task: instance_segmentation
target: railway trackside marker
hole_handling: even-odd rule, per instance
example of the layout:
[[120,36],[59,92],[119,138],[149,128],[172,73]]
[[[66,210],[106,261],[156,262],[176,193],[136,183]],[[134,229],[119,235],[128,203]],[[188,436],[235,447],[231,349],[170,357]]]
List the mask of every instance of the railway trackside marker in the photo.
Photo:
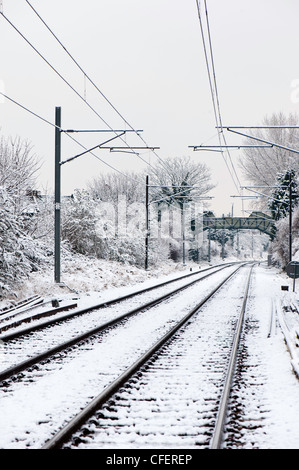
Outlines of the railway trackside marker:
[[290,262],[289,262],[286,268],[286,272],[288,276],[294,280],[293,283],[293,292],[295,292],[295,279],[299,277],[299,262],[297,261],[292,261]]

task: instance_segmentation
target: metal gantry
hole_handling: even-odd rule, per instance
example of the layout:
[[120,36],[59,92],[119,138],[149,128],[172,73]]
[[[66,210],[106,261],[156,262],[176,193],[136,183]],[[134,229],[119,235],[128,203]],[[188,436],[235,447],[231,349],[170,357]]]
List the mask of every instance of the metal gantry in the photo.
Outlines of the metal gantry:
[[[284,150],[297,154],[299,154],[299,150],[292,148],[264,139],[257,137],[251,135],[240,131],[246,129],[298,129],[299,131],[299,126],[280,125],[256,126],[226,126],[222,125],[220,126],[216,126],[217,131],[223,132],[223,129],[246,138],[252,139],[265,145],[232,145],[234,146],[226,145],[216,145],[206,146],[202,145],[194,146],[189,146],[196,151],[201,150],[221,152],[223,148],[235,148],[239,149],[244,148],[271,148],[275,147]],[[291,204],[293,195],[292,194],[291,182],[289,188],[289,232],[288,236],[289,248],[289,262],[293,261],[292,260],[292,209]],[[259,196],[270,197],[247,187],[246,189],[261,195]],[[242,198],[245,196],[241,196]]]

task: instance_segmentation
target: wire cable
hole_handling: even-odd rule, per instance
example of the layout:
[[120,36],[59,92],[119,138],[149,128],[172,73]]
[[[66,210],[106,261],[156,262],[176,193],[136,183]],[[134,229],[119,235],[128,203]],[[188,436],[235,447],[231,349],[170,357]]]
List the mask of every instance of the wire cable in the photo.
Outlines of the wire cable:
[[[25,36],[1,11],[3,17],[10,25],[52,70],[63,80],[80,99],[84,101],[87,105],[103,122],[112,132],[116,133],[111,127],[87,101],[49,61],[45,57]],[[1,94],[12,102],[28,112],[54,127],[58,127],[56,125],[45,119],[6,95],[2,93]],[[34,10],[40,19],[51,32],[51,33],[80,69],[83,74],[90,80],[88,76],[58,39],[42,19],[38,13]],[[92,83],[113,108],[122,118],[129,127],[146,143],[139,134],[121,115],[112,104],[91,80]],[[130,177],[102,159],[91,151],[90,153],[96,158],[104,164],[129,179]],[[66,131],[64,131],[65,134],[79,145],[85,150],[87,150],[87,148]],[[149,166],[153,167],[147,162],[124,141],[129,149],[145,162]],[[164,168],[167,163],[154,152],[163,164]],[[26,0],[25,0],[32,9],[33,9],[32,5]]]
[[[2,96],[11,102],[25,111],[29,113],[43,122],[54,128],[62,129],[60,127],[41,116],[24,105],[20,103],[6,94],[0,91],[0,95]],[[127,179],[133,180],[136,184],[136,176],[132,177],[131,175],[124,173],[107,162],[97,155],[92,151],[88,152],[105,165],[119,174],[123,176]],[[66,131],[64,132],[67,136],[78,145],[85,150],[88,150],[85,146]],[[175,209],[179,208],[172,202],[168,202],[167,205]],[[141,184],[145,184],[143,180],[138,178],[138,180]],[[181,192],[177,192],[176,195],[180,194]],[[186,191],[186,188],[182,191],[182,192]],[[158,202],[153,200],[152,202]]]
[[[69,82],[44,56],[25,36],[9,19],[3,12],[0,12],[1,15],[10,25],[38,55],[63,81],[90,109],[95,113],[110,130],[116,134],[116,133],[113,129],[95,109],[92,105],[85,100],[84,96],[81,95]],[[139,153],[135,152],[130,146],[124,139],[120,137],[120,138],[131,151],[139,158],[145,163],[153,168],[151,164],[141,157]]]
[[[205,52],[205,56],[208,73],[211,92],[216,123],[217,127],[221,127],[221,131],[218,134],[218,139],[221,146],[221,136],[224,140],[225,145],[227,145],[226,142],[225,137],[223,136],[221,115],[220,110],[219,99],[216,78],[212,48],[210,31],[207,10],[207,5],[205,0],[205,6],[207,26],[209,40],[210,58],[211,56],[212,69],[214,81],[214,89],[212,83],[212,75],[210,71],[210,66],[207,53],[207,48],[205,38],[203,25],[200,12],[199,0],[197,0],[198,13],[200,22],[202,38]],[[221,151],[222,156],[238,192],[239,192],[239,188],[235,181],[231,170],[227,162],[223,151]],[[216,99],[215,101],[214,90],[215,89]],[[232,165],[231,157],[229,153],[229,157]],[[237,181],[240,183],[237,176]],[[217,112],[217,107],[218,109],[218,115]]]
[[[219,97],[217,84],[215,68],[212,45],[211,36],[208,13],[207,4],[206,0],[204,0],[205,2],[206,19],[209,42],[211,61],[213,73],[215,88],[216,98],[218,111],[219,119],[221,130],[223,130],[221,115]],[[227,148],[227,153],[229,157],[233,170],[239,184],[241,187],[241,183],[238,176],[232,159],[229,151]],[[222,135],[225,145],[227,145],[226,139],[223,133],[220,135]]]
[[[217,86],[215,69],[213,56],[210,31],[207,10],[207,5],[205,0],[205,7],[209,40],[210,52],[214,82],[214,87],[212,81],[212,74],[210,70],[210,66],[203,24],[202,17],[200,10],[200,4],[199,0],[196,0],[197,10],[199,20],[202,39],[205,59],[208,75],[214,113],[217,128],[218,127],[222,127],[221,115],[220,110],[219,98]],[[233,174],[224,155],[223,151],[221,151],[224,160],[233,182],[236,187],[237,191],[240,192],[239,187],[236,182]],[[221,132],[218,132],[218,138],[221,145],[221,134],[224,139],[225,145],[227,145],[221,128]],[[234,166],[233,168],[238,181],[240,185],[240,183],[235,171]],[[215,97],[215,92],[216,94],[216,100]]]
[[[29,1],[30,0],[25,0],[28,5],[39,19],[62,48],[77,67],[81,71],[84,76],[84,81],[88,80],[89,82],[97,91],[112,108],[117,114],[131,130],[135,132],[137,135],[148,148],[149,146],[145,140],[135,129],[124,117],[107,97],[90,77],[74,57],[64,45],[62,42],[49,26]],[[165,164],[164,160],[153,150],[151,150],[160,161]],[[86,89],[84,94],[86,100]]]
[[[53,123],[36,113],[12,98],[0,91],[0,95],[30,114],[44,122],[49,125],[55,128],[57,128],[56,124]],[[99,157],[99,156],[92,152],[89,153],[92,154],[92,155],[104,164],[115,171],[119,173],[127,178],[131,178],[132,180],[137,181],[136,180],[128,175],[127,175],[116,168]],[[66,131],[64,131],[64,135],[65,134],[72,140],[82,148],[87,151],[87,147],[86,147]]]

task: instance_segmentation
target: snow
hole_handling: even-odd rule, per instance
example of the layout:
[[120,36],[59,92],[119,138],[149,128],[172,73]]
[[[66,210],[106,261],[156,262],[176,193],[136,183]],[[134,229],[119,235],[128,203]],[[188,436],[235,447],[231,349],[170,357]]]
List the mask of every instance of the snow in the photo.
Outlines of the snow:
[[[255,289],[255,296],[250,299],[247,310],[247,317],[252,322],[257,322],[258,327],[245,337],[249,353],[249,358],[247,363],[249,376],[255,375],[262,385],[254,388],[256,395],[248,394],[245,385],[241,390],[241,394],[246,405],[243,424],[248,416],[251,416],[254,409],[257,420],[264,425],[260,429],[247,430],[246,440],[243,447],[248,448],[271,449],[299,449],[299,424],[298,420],[299,412],[298,392],[299,382],[291,363],[291,356],[286,346],[285,340],[279,319],[284,318],[280,307],[284,303],[298,302],[298,295],[292,292],[292,281],[285,275],[272,268],[261,267],[256,272],[253,282]],[[275,333],[269,336],[269,326],[272,313],[272,299],[276,302],[279,313]],[[289,285],[289,292],[281,291],[281,285]]]
[[[287,316],[283,305],[298,305],[298,292],[292,292],[293,281],[277,269],[263,263],[255,269],[246,315],[247,321],[251,328],[246,336],[247,358],[249,380],[254,381],[255,393],[241,384],[237,393],[243,405],[243,423],[247,423],[246,433],[241,437],[239,446],[246,448],[290,449],[299,447],[299,403],[298,399],[299,383],[294,368],[299,370],[299,357],[295,346],[297,313]],[[61,414],[61,422],[72,412],[74,405],[78,408],[84,406],[83,393],[75,393],[84,388],[85,396],[92,397],[101,384],[95,378],[88,382],[87,377],[95,377],[94,369],[99,357],[107,356],[103,364],[107,364],[106,379],[109,383],[116,374],[126,366],[126,362],[137,356],[140,348],[146,347],[145,341],[135,342],[128,348],[129,321],[124,328],[123,339],[118,335],[118,350],[113,345],[105,351],[108,339],[104,337],[95,349],[87,344],[84,354],[80,356],[73,353],[62,359],[60,364],[48,365],[49,373],[44,376],[38,369],[21,380],[0,389],[0,448],[39,448],[54,430],[51,419],[54,412]],[[186,266],[169,263],[147,272],[128,265],[80,257],[65,262],[62,277],[65,287],[54,285],[52,270],[43,273],[35,272],[20,287],[17,293],[17,299],[29,297],[36,293],[48,299],[54,297],[66,300],[76,297],[80,308],[122,295],[135,289],[150,285],[190,272],[190,268],[197,271],[199,266],[193,263]],[[174,309],[169,303],[169,308],[164,308],[168,318],[156,330],[156,336],[167,329],[173,320]],[[189,305],[177,301],[181,312],[190,307],[199,291],[197,286],[189,296]],[[269,335],[273,304],[277,307],[276,328]],[[156,315],[144,316],[150,325],[162,315],[157,307]],[[141,337],[143,326],[134,322],[134,337]],[[250,426],[254,415],[262,427]],[[5,353],[5,345],[0,345],[0,363]],[[73,387],[70,395],[66,393],[66,382]],[[289,291],[280,290],[282,285],[289,285]],[[7,299],[1,302],[0,307],[8,303]],[[288,336],[288,350],[284,333]],[[109,363],[112,359],[114,366],[110,368]],[[254,370],[254,376],[249,374]]]
[[[54,284],[54,270],[50,267],[43,268],[43,271],[32,272],[27,280],[22,280],[19,284],[18,288],[14,290],[15,296],[0,301],[0,308],[8,304],[10,300],[14,302],[31,296],[37,294],[43,297],[50,298],[71,298],[76,294],[80,294],[80,301],[88,302],[88,298],[92,297],[91,302],[104,294],[112,298],[117,295],[121,295],[131,289],[135,289],[135,284],[147,282],[146,286],[155,284],[157,278],[175,278],[181,273],[190,271],[189,267],[186,268],[183,264],[165,263],[161,266],[147,271],[128,264],[92,258],[77,254],[67,258],[62,261],[61,285]],[[192,269],[198,269],[198,265],[192,264]]]

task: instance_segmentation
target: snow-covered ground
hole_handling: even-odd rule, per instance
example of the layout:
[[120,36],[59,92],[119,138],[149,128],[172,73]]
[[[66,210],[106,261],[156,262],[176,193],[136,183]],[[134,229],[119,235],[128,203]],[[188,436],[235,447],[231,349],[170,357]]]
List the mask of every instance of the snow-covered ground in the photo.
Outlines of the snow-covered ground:
[[[244,427],[243,431],[239,429],[240,435],[237,448],[280,449],[299,449],[299,380],[294,371],[292,363],[298,368],[299,358],[299,353],[293,341],[293,331],[299,320],[298,311],[292,314],[292,323],[287,318],[290,329],[287,331],[292,349],[293,357],[287,348],[284,335],[286,326],[284,322],[285,316],[283,306],[293,304],[298,306],[299,290],[299,282],[297,292],[293,292],[293,281],[276,269],[267,267],[263,265],[255,271],[251,287],[251,296],[247,305],[245,346],[247,354],[243,360],[244,369],[238,384],[239,388],[238,393],[234,388],[234,395],[237,396],[242,409],[240,425]],[[281,286],[289,286],[289,291],[281,290]],[[272,313],[274,324],[271,329],[271,323]]]
[[[80,299],[88,300],[91,296],[94,299],[107,295],[111,297],[120,295],[129,289],[134,290],[136,285],[144,283],[145,286],[155,284],[158,278],[174,278],[192,269],[198,269],[199,265],[192,263],[186,267],[181,263],[174,263],[170,261],[157,267],[147,270],[132,265],[86,257],[81,255],[69,256],[62,261],[61,278],[61,285],[54,283],[54,267],[48,267],[44,270],[31,273],[28,279],[22,280],[14,289],[13,293],[7,295],[0,302],[0,308],[23,299],[28,298],[36,294],[46,298],[68,298],[78,293]],[[208,266],[208,263],[200,264],[203,267]],[[221,263],[221,260],[216,261]]]
[[[241,380],[238,395],[243,407],[242,423],[245,424],[246,430],[240,439],[241,447],[248,448],[299,448],[299,403],[298,399],[299,381],[294,371],[299,361],[295,343],[298,312],[290,312],[286,318],[282,305],[298,306],[298,293],[293,291],[293,281],[277,269],[263,264],[255,271],[251,293],[247,308],[247,322],[251,327],[246,337],[247,356],[246,363],[249,379],[256,382],[255,394]],[[16,291],[18,300],[37,294],[47,298],[69,298],[76,295],[79,307],[116,297],[134,289],[153,284],[199,268],[193,263],[187,266],[170,263],[153,270],[146,271],[127,265],[83,258],[78,258],[64,262],[62,280],[64,287],[56,286],[53,280],[53,273],[50,269],[45,273],[34,272]],[[6,424],[2,422],[0,433],[0,448],[18,447],[18,445],[9,443],[9,436],[18,435],[18,421],[17,419],[7,435]],[[269,334],[272,311],[276,312],[276,328]],[[27,408],[21,418],[22,427],[27,419],[30,423],[30,408]],[[262,426],[252,426],[252,415]],[[10,411],[6,407],[5,412],[6,420],[9,420]],[[288,337],[290,350],[286,346],[285,333]],[[282,290],[280,286],[289,286],[289,291]],[[1,302],[0,307],[8,303],[8,298]],[[285,318],[290,328],[290,331],[284,323]],[[33,440],[39,441],[38,436],[33,436]],[[295,289],[299,292],[299,282]],[[255,372],[250,377],[250,371]],[[6,402],[12,404],[13,400]]]

